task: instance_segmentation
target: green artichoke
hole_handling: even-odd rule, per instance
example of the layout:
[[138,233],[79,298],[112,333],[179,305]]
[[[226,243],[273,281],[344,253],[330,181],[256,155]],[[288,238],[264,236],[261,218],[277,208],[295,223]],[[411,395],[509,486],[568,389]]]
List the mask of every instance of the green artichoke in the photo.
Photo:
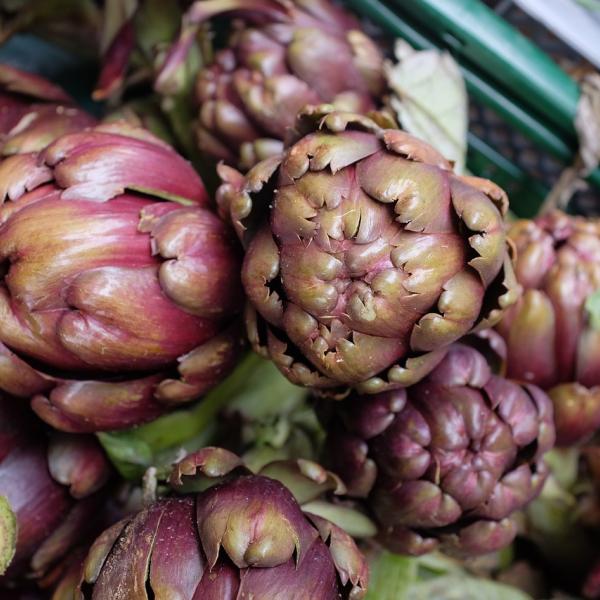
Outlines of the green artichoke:
[[516,276],[524,291],[522,298],[508,310],[498,328],[507,343],[507,376],[533,383],[547,390],[554,403],[558,444],[568,445],[584,440],[600,427],[600,323],[598,319],[600,302],[597,292],[600,288],[600,221],[570,216],[556,211],[533,220],[521,220],[512,225],[509,234],[517,249]]
[[[246,470],[237,456],[220,448],[206,448],[187,457],[175,466],[170,482],[184,495],[160,499],[141,512],[116,524],[101,535],[92,547],[84,564],[80,597],[93,599],[134,598],[141,591],[156,600],[176,598],[183,600],[232,600],[240,598],[313,600],[358,599],[364,596],[368,573],[366,562],[350,536],[328,520],[301,510],[298,501],[304,503],[340,485],[339,481],[317,465],[308,461],[272,463],[255,475]],[[288,478],[296,499],[288,487],[277,480],[282,476]]]
[[0,307],[0,391],[29,400],[39,416],[58,429],[77,432],[123,428],[152,419],[177,404],[196,399],[223,378],[235,363],[242,337],[234,323],[242,301],[239,278],[240,258],[236,237],[214,212],[203,184],[193,168],[170,147],[147,132],[120,122],[64,135],[41,152],[11,155],[0,163]]
[[344,110],[363,112],[375,107],[384,88],[382,55],[376,45],[361,29],[360,23],[342,8],[326,0],[209,0],[195,2],[185,15],[179,41],[173,45],[157,79],[157,88],[164,93],[172,93],[180,78],[181,63],[201,23],[220,14],[231,13],[240,18],[239,27],[234,27],[227,48],[217,52],[212,63],[200,71],[196,85],[196,97],[199,107],[198,139],[201,150],[208,155],[247,170],[260,160],[281,151],[286,130],[294,124],[297,113],[307,104],[331,103]]
[[94,437],[59,433],[47,435],[33,415],[17,399],[0,396],[0,596],[4,598],[3,586],[25,576],[36,579],[46,575],[88,534],[92,534],[96,516],[104,498],[101,490],[111,473],[110,465]]
[[441,360],[449,344],[471,331],[495,323],[517,296],[503,222],[507,201],[505,193],[489,181],[455,176],[448,162],[430,146],[397,129],[383,128],[370,118],[317,106],[300,115],[297,140],[280,156],[260,162],[245,177],[228,167],[220,167],[223,183],[217,194],[222,212],[229,215],[246,248],[242,279],[249,301],[247,316],[248,335],[256,351],[270,358],[292,382],[338,395],[353,387],[361,392],[375,393],[416,383]]
[[551,402],[542,390],[530,384],[521,384],[493,375],[485,357],[472,347],[457,343],[452,346],[440,364],[421,382],[408,388],[367,396],[354,395],[342,402],[332,403],[325,455],[347,485],[349,495],[366,498],[381,527],[381,541],[392,551],[417,555],[438,548],[460,555],[478,555],[496,550],[510,543],[517,531],[510,515],[538,496],[548,471],[542,455],[553,446],[555,436]]

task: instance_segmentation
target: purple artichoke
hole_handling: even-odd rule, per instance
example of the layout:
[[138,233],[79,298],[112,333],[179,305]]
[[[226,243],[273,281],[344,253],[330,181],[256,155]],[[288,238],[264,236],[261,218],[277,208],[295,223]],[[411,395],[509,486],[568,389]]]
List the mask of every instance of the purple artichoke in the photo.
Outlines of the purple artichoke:
[[402,131],[380,127],[374,120],[349,113],[323,111],[328,107],[317,107],[300,118],[299,131],[306,134],[280,157],[264,160],[244,177],[229,167],[219,169],[224,182],[218,193],[218,201],[247,247],[242,278],[249,301],[247,316],[248,334],[256,350],[270,358],[292,382],[335,393],[354,387],[362,393],[375,393],[416,383],[440,361],[448,345],[476,328],[484,328],[500,318],[502,310],[517,298],[502,220],[508,204],[505,193],[489,181],[455,176],[448,163],[433,148]]
[[110,475],[110,466],[94,437],[57,433],[47,436],[33,415],[15,399],[4,396],[0,398],[0,576],[0,596],[4,597],[1,588],[12,580],[25,576],[39,578],[44,576],[62,560],[90,531],[104,495],[100,490]]
[[168,146],[147,132],[119,122],[63,136],[41,152],[9,156],[0,165],[1,200],[9,200],[0,205],[0,389],[14,396],[30,398],[37,414],[58,429],[81,432],[121,428],[152,419],[177,404],[195,399],[221,380],[235,361],[241,336],[232,324],[242,299],[239,280],[240,258],[236,238],[213,212],[204,187],[194,169]]
[[515,534],[515,526],[509,516],[535,498],[540,491],[548,471],[542,455],[553,446],[555,436],[550,399],[538,388],[529,384],[521,384],[493,375],[484,356],[473,348],[462,344],[454,344],[440,364],[420,383],[408,388],[369,396],[353,396],[334,405],[325,452],[330,464],[343,479],[351,496],[366,498],[380,524],[382,542],[391,549],[403,553],[420,554],[440,547],[446,551],[465,555],[486,553],[509,544]]
[[516,276],[524,291],[522,298],[508,310],[498,329],[506,340],[508,351],[507,376],[535,384],[547,390],[554,403],[558,444],[569,445],[586,438],[600,427],[600,329],[596,294],[600,287],[600,221],[570,216],[556,211],[533,220],[520,220],[511,227],[509,235],[517,247]]
[[187,52],[201,23],[216,15],[232,12],[242,20],[231,36],[227,48],[217,52],[213,62],[199,73],[196,86],[196,95],[199,106],[198,138],[201,149],[208,155],[246,170],[264,158],[281,152],[285,131],[294,124],[297,113],[307,104],[331,103],[343,110],[362,112],[375,108],[384,89],[382,56],[374,42],[362,32],[359,22],[345,10],[327,0],[210,0],[195,2],[185,16],[180,39],[172,48],[157,80],[157,87],[164,93],[170,93],[180,80],[181,61]]
[[315,600],[358,599],[363,597],[367,578],[367,565],[351,537],[338,527],[321,517],[303,512],[290,489],[274,478],[286,471],[305,502],[340,483],[312,462],[300,461],[294,466],[287,463],[272,463],[264,474],[253,475],[244,468],[237,456],[219,448],[206,448],[185,459],[175,467],[171,480],[182,491],[194,485],[203,491],[159,500],[135,516],[123,520],[104,532],[93,545],[85,562],[81,588],[82,598],[134,598],[140,589],[157,600],[176,598],[183,600],[225,600],[243,598],[266,600],[281,598]]

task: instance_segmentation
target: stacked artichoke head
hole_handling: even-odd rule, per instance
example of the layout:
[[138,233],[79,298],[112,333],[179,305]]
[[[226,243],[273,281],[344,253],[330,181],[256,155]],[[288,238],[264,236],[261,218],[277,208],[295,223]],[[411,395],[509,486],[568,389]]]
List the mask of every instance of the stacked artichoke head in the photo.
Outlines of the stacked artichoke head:
[[554,402],[558,444],[567,445],[586,439],[600,427],[600,301],[600,224],[598,220],[575,217],[556,211],[532,220],[521,220],[512,225],[509,234],[517,249],[516,275],[524,290],[522,297],[507,313],[498,328],[507,343],[507,375],[545,388]]
[[326,106],[309,109],[298,121],[298,139],[281,156],[262,161],[244,177],[229,167],[220,168],[224,182],[217,197],[247,248],[241,276],[249,302],[246,316],[249,337],[256,350],[270,357],[290,381],[335,395],[353,388],[368,394],[415,384],[439,362],[450,344],[471,331],[492,325],[517,297],[503,223],[507,202],[504,192],[488,181],[455,176],[448,162],[428,145],[399,130],[353,113],[336,111]]
[[[248,335],[256,350],[271,359],[290,380],[338,401],[323,409],[328,436],[325,458],[348,486],[350,495],[364,499],[381,527],[379,540],[394,551],[418,555],[438,547],[457,554],[470,555],[494,551],[510,543],[517,532],[512,515],[538,495],[548,473],[542,455],[553,446],[555,436],[551,402],[541,389],[493,375],[491,358],[457,339],[495,324],[520,295],[514,279],[503,217],[507,206],[505,194],[490,182],[454,174],[449,164],[430,146],[393,127],[380,114],[369,118],[323,106],[308,109],[298,118],[294,140],[281,156],[261,162],[244,176],[226,166],[219,169],[224,182],[217,195],[222,211],[229,216],[246,249],[241,278],[248,297],[246,320]],[[490,331],[474,345],[500,347],[503,340]]]
[[421,382],[408,388],[368,396],[355,395],[331,408],[327,454],[331,465],[347,484],[351,495],[367,498],[381,526],[381,539],[386,546],[401,553],[420,554],[441,546],[447,552],[463,555],[479,555],[501,548],[511,542],[516,533],[516,524],[509,517],[538,495],[548,472],[542,455],[553,446],[555,434],[550,400],[539,388],[494,376],[484,355],[465,344],[454,344],[439,365]]
[[384,88],[382,55],[373,41],[364,34],[358,21],[342,8],[326,0],[211,0],[195,2],[185,16],[181,36],[171,51],[157,80],[157,87],[164,93],[170,92],[178,80],[182,59],[201,23],[222,13],[240,17],[239,25],[232,34],[226,49],[220,50],[212,63],[200,71],[196,84],[196,94],[199,110],[197,135],[200,147],[205,154],[245,169],[268,156],[277,155],[282,149],[286,130],[294,125],[297,113],[306,105],[328,102],[341,109],[362,112],[370,110],[380,104]]
[[238,244],[226,225],[215,215],[203,184],[191,165],[166,144],[144,130],[117,123],[84,128],[90,120],[75,109],[47,105],[27,107],[7,102],[3,113],[7,131],[0,176],[0,390],[17,397],[30,398],[35,411],[50,424],[67,431],[92,431],[121,428],[152,419],[174,405],[198,398],[225,375],[236,359],[240,336],[233,322],[241,303]]
[[[577,441],[600,426],[600,315],[600,229],[597,224],[556,213],[506,229],[507,195],[491,181],[459,175],[436,149],[399,129],[384,111],[383,55],[352,15],[327,0],[208,0],[178,3],[148,39],[133,39],[137,26],[160,24],[160,2],[111,4],[122,18],[108,50],[96,97],[114,96],[125,84],[138,42],[150,51],[155,88],[174,103],[204,22],[217,17],[234,18],[227,45],[196,73],[197,137],[205,156],[222,161],[217,169],[222,181],[213,201],[195,169],[170,146],[142,128],[120,121],[99,123],[78,109],[61,90],[34,76],[0,67],[0,568],[3,586],[24,576],[46,577],[82,539],[74,539],[105,497],[108,466],[94,439],[84,434],[135,427],[201,397],[222,381],[237,363],[243,343],[242,319],[253,350],[273,362],[288,380],[311,391],[325,431],[324,467],[305,459],[263,462],[253,470],[228,450],[209,446],[183,458],[164,451],[146,478],[145,505],[104,531],[89,550],[81,571],[75,565],[56,597],[102,598],[359,600],[365,596],[369,569],[352,536],[377,538],[373,545],[401,553],[420,554],[438,549],[463,556],[495,552],[516,536],[515,514],[539,494],[549,474],[544,455],[556,441],[553,399],[560,442]],[[159,426],[99,437],[123,441],[147,434],[140,446],[164,443]],[[178,39],[163,53],[174,15],[186,10]],[[152,488],[152,474],[167,474],[175,461],[168,484]],[[62,433],[49,437],[28,406],[44,421]],[[499,369],[486,344],[507,364]],[[222,401],[216,393],[207,411]]]
[[328,491],[343,491],[339,480],[310,461],[270,463],[257,474],[250,473],[236,455],[219,448],[206,448],[187,457],[175,466],[171,478],[172,484],[182,495],[161,499],[141,512],[114,525],[98,538],[85,561],[80,589],[83,598],[133,598],[137,589],[146,589],[155,599],[216,600],[290,598],[300,600],[363,599],[367,580],[367,566],[351,537],[329,520],[309,512],[312,505],[316,511],[317,499]]

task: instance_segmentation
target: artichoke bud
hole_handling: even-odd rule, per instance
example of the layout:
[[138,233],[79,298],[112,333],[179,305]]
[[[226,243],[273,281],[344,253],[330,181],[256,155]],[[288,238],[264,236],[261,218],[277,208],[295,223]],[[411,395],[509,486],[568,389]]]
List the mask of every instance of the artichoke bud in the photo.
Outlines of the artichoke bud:
[[224,182],[218,193],[220,211],[228,216],[246,250],[241,277],[249,301],[245,316],[248,336],[257,353],[269,357],[291,382],[318,390],[321,395],[341,398],[352,390],[369,395],[416,384],[442,360],[450,344],[467,335],[489,329],[519,297],[503,220],[508,206],[506,194],[489,181],[454,175],[449,162],[429,145],[400,130],[382,128],[387,122],[322,105],[305,108],[299,115],[284,152],[253,167],[244,178],[227,167],[219,169]]
[[338,473],[347,486],[349,495],[363,499],[373,511],[380,529],[379,539],[391,551],[421,555],[436,548],[458,555],[474,555],[498,550],[511,542],[518,530],[512,516],[540,493],[549,471],[543,455],[554,445],[555,433],[551,401],[541,389],[494,375],[484,355],[466,344],[453,344],[442,361],[420,382],[407,388],[373,395],[353,394],[343,402],[335,403],[328,416],[328,438],[325,448],[328,465]]
[[508,376],[535,384],[547,390],[554,403],[558,444],[564,446],[581,443],[589,439],[600,426],[600,330],[598,326],[598,291],[600,287],[600,223],[598,219],[570,216],[559,211],[554,211],[532,220],[519,220],[512,225],[508,234],[517,249],[516,277],[524,289],[523,296],[507,312],[497,328],[506,341],[507,349],[506,372]]
[[[282,596],[325,600],[364,598],[368,576],[367,564],[352,538],[339,527],[318,515],[305,514],[289,488],[272,476],[285,470],[284,465],[267,466],[262,473],[253,474],[244,468],[240,459],[228,451],[218,448],[205,448],[181,460],[174,468],[170,482],[181,492],[186,479],[200,477],[214,483],[201,491],[161,499],[137,514],[127,518],[105,531],[93,545],[85,562],[80,590],[83,598],[109,597],[117,592],[131,595],[135,589],[145,589],[158,600],[174,597],[191,599],[203,597],[226,600],[247,596],[261,600]],[[290,465],[290,471],[298,478],[305,472],[307,480],[323,482],[332,479],[316,465]]]

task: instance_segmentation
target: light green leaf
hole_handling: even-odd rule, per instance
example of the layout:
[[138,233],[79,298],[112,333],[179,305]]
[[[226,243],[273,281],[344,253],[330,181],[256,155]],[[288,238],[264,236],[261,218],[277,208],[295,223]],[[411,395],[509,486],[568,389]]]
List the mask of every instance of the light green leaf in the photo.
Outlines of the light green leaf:
[[135,429],[130,431],[116,432],[110,433],[106,432],[98,433],[97,436],[112,463],[117,469],[123,478],[134,480],[141,479],[147,468],[153,464],[153,455],[150,446],[142,439],[138,439]]
[[576,482],[579,475],[580,450],[576,447],[568,447],[566,448],[555,448],[545,454],[544,459],[551,469],[552,475],[562,490],[570,490]]
[[[532,600],[529,596],[516,588],[485,579],[455,575],[448,575],[418,583],[410,587],[406,596],[401,600],[523,600]],[[402,597],[398,596],[397,600]]]
[[17,532],[17,520],[6,497],[0,495],[0,576],[5,573],[13,558],[16,552]]
[[395,112],[402,128],[429,143],[455,164],[455,170],[459,173],[464,172],[467,146],[468,112],[468,99],[464,80],[457,64],[450,54],[436,50],[414,51],[404,40],[397,40],[395,51],[397,63],[386,63],[385,73],[389,86],[393,92],[390,98],[390,105]]
[[338,504],[333,504],[324,500],[313,500],[302,505],[302,509],[306,512],[319,516],[330,521],[347,532],[351,536],[357,538],[366,538],[373,537],[377,532],[377,526],[365,514],[351,507]]
[[390,553],[385,551],[370,557],[370,580],[366,600],[406,600],[409,589],[416,581],[418,566],[417,559]]
[[181,24],[182,12],[177,3],[160,0],[145,0],[140,6],[135,17],[136,41],[148,58],[153,59],[155,51],[162,45],[169,44],[175,39]]
[[586,313],[587,313],[590,325],[595,331],[600,331],[600,290],[597,290],[589,296],[586,301],[585,306]]

